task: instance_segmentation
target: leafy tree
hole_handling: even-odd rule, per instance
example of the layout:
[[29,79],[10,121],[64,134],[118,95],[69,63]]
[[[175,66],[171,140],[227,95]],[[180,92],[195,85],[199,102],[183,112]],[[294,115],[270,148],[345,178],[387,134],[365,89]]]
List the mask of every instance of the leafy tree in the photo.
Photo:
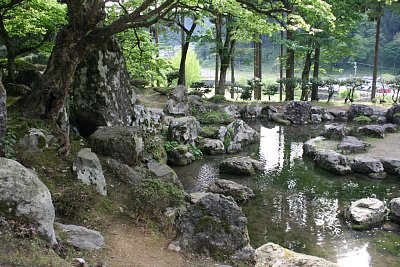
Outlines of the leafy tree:
[[6,47],[7,59],[7,66],[8,78],[10,82],[14,83],[16,70],[15,63],[16,58],[27,54],[33,52],[42,46],[47,42],[51,41],[52,37],[60,26],[66,22],[65,17],[66,13],[65,6],[61,5],[55,0],[2,0],[0,6],[0,39],[2,44]]
[[276,84],[268,84],[262,88],[264,89],[262,90],[264,95],[268,95],[268,99],[269,101],[271,100],[271,96],[275,95],[277,92],[279,88],[279,85],[275,83]]
[[[185,63],[185,67],[186,71],[185,72],[184,71],[186,84],[190,85],[195,82],[199,81],[201,79],[200,66],[199,60],[197,58],[195,53],[190,49],[188,49],[186,58]],[[176,69],[180,68],[180,67],[182,60],[181,52],[179,53],[178,53],[171,59],[171,63],[172,67]],[[178,84],[182,84],[183,83],[179,83],[179,72],[178,74]]]

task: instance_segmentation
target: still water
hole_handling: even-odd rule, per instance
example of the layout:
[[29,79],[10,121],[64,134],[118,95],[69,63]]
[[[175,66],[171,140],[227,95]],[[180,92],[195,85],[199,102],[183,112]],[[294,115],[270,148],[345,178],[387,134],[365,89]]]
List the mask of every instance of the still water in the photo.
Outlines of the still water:
[[251,187],[257,196],[241,206],[248,220],[248,227],[252,246],[256,248],[265,243],[270,241],[295,251],[321,257],[339,263],[343,266],[359,267],[376,266],[400,266],[400,237],[397,233],[376,229],[368,231],[353,231],[342,217],[342,210],[352,201],[366,197],[375,197],[387,202],[392,198],[400,196],[400,180],[390,176],[381,181],[374,180],[362,175],[351,175],[340,177],[314,167],[312,160],[302,157],[303,152],[302,148],[303,142],[319,134],[323,126],[279,126],[266,124],[256,126],[260,133],[260,143],[251,146],[239,154],[249,156],[264,162],[264,170],[255,176],[247,177],[219,174],[218,165],[220,161],[234,155],[210,156],[195,162],[191,165],[175,169],[188,192],[203,191],[213,179],[229,179]]

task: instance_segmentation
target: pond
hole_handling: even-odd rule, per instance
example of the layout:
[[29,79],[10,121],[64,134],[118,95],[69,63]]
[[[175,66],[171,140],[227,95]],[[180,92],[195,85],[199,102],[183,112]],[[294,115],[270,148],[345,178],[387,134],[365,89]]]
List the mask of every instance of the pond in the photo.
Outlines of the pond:
[[[251,245],[256,248],[265,243],[270,241],[295,251],[321,257],[339,263],[343,266],[359,267],[376,266],[400,266],[400,237],[397,233],[376,229],[368,231],[358,231],[352,230],[343,218],[342,211],[352,201],[366,197],[375,197],[387,203],[391,198],[400,196],[400,179],[389,176],[381,181],[371,179],[363,175],[349,175],[340,177],[315,167],[311,159],[301,157],[303,153],[302,147],[303,143],[310,138],[318,135],[322,130],[323,125],[297,126],[280,126],[266,124],[254,126],[260,133],[260,143],[251,146],[239,154],[232,155],[208,156],[189,165],[175,169],[188,192],[203,191],[213,179],[229,179],[248,186],[252,188],[257,196],[241,206],[247,218]],[[218,170],[218,164],[225,158],[239,155],[246,155],[264,162],[264,171],[254,176],[248,177],[220,174]]]

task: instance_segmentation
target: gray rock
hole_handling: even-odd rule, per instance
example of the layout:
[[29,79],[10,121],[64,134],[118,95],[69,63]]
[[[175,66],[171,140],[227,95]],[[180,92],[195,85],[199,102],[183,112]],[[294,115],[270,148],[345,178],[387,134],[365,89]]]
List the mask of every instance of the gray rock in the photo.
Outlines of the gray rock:
[[101,154],[121,161],[122,162],[131,166],[136,164],[140,162],[143,157],[144,144],[142,131],[138,127],[130,126],[115,126],[113,127],[101,127],[91,135],[89,139],[91,147],[95,153]]
[[386,214],[385,209],[384,203],[378,199],[372,198],[364,198],[353,202],[352,202],[350,206],[346,208],[345,213],[345,217],[350,220],[350,224],[353,229],[363,230],[373,228],[381,225]]
[[207,192],[193,192],[195,193],[190,193],[190,203],[194,204],[198,203],[200,199],[213,193]]
[[226,152],[225,147],[222,141],[217,139],[215,139],[205,138],[203,144],[199,145],[199,147],[202,151],[205,154],[210,155],[223,154]]
[[91,148],[84,148],[79,151],[76,159],[73,165],[73,170],[77,173],[78,179],[87,184],[91,184],[95,186],[98,192],[103,195],[107,195],[106,182],[99,159],[95,153],[91,152]]
[[348,118],[349,120],[353,120],[356,117],[361,116],[365,116],[369,117],[373,115],[374,112],[372,108],[366,105],[358,104],[352,104],[349,109],[348,112]]
[[152,174],[154,178],[156,178],[165,182],[169,182],[175,185],[180,188],[184,188],[181,182],[173,169],[167,165],[162,163],[157,162],[153,160],[149,162],[148,161],[147,166],[148,168]]
[[[231,260],[234,264],[234,266],[254,266],[254,265],[256,261],[256,257],[254,248],[253,248],[249,245],[235,252],[230,258]],[[220,266],[218,267],[222,267],[224,266]]]
[[400,124],[400,104],[396,104],[387,110],[386,116],[387,122],[396,124]]
[[255,196],[252,190],[248,187],[229,180],[219,179],[217,179],[211,183],[207,189],[208,192],[220,194],[233,197],[236,202],[244,202]]
[[319,136],[314,138],[313,138],[306,141],[303,145],[303,153],[307,156],[313,158],[314,158],[316,153],[317,149],[319,149],[319,145],[325,140],[325,138],[321,136]]
[[348,134],[349,130],[344,124],[339,124],[333,123],[331,124],[325,125],[324,128],[323,136],[327,138],[328,139],[333,139],[338,140],[342,139]]
[[260,117],[263,119],[270,119],[271,117],[271,115],[276,114],[278,112],[276,108],[274,106],[270,106],[268,105],[264,107],[261,110]]
[[235,153],[241,151],[246,146],[250,144],[254,143],[259,140],[259,134],[242,120],[236,120],[228,125],[225,130],[220,128],[219,139],[225,143],[227,139],[230,140],[230,143],[226,149],[228,153]]
[[307,254],[298,253],[282,247],[276,244],[269,242],[256,249],[255,253],[257,261],[254,267],[263,267],[267,266],[272,267],[292,267],[296,266],[309,267],[339,267],[339,265],[335,263],[327,261],[327,260],[313,256],[305,255]]
[[381,160],[382,163],[385,171],[386,172],[389,174],[400,176],[400,159],[394,159],[386,158]]
[[371,158],[363,157],[356,157],[351,160],[350,161],[350,165],[353,172],[355,172],[364,174],[375,173],[380,173],[384,172],[384,169],[382,164],[379,160]]
[[254,119],[259,117],[261,113],[261,109],[262,109],[260,105],[256,103],[251,103],[242,107],[240,111],[241,118],[246,119]]
[[384,129],[382,125],[366,125],[357,128],[357,134],[363,136],[367,136],[380,138],[384,138],[385,135],[383,134],[385,133]]
[[[1,81],[1,75],[0,78],[0,137],[4,136],[6,132],[7,124],[7,101],[6,103],[7,96],[6,91]],[[0,157],[1,155],[1,148],[0,150]]]
[[35,172],[26,168],[19,163],[13,160],[2,158],[0,158],[0,214],[6,217],[17,218],[25,220],[37,226],[40,233],[46,238],[50,240],[53,244],[57,243],[53,227],[55,216],[55,212],[50,193],[48,189],[39,179]]
[[19,142],[19,144],[24,150],[35,153],[38,153],[43,151],[43,149],[47,147],[47,142],[46,137],[43,131],[40,129],[31,128],[28,134],[23,137]]
[[182,85],[179,85],[176,87],[170,92],[168,101],[167,102],[165,110],[166,113],[173,116],[186,116],[190,114],[190,106],[188,100],[188,91],[186,87]]
[[59,228],[59,232],[62,233],[59,237],[63,237],[66,236],[66,239],[61,241],[65,242],[79,249],[86,250],[97,250],[101,249],[105,246],[105,242],[103,237],[100,232],[89,229],[81,226],[71,225],[67,225],[56,223],[55,226]]
[[315,107],[311,107],[311,115],[315,114],[320,115],[320,118],[324,121],[329,121],[334,119],[334,117],[326,110],[322,107],[318,106],[313,106]]
[[286,125],[290,125],[292,124],[291,121],[288,120],[283,117],[283,115],[275,114],[271,114],[270,116],[270,120],[278,124],[288,126]]
[[136,185],[140,183],[144,178],[144,177],[143,173],[139,171],[134,169],[126,164],[120,162],[114,159],[107,159],[106,164],[106,170],[110,172],[120,180],[130,185]]
[[168,130],[167,139],[170,141],[176,141],[183,144],[194,145],[198,137],[201,130],[200,124],[195,117],[187,116],[188,117],[174,118],[170,121]]
[[382,125],[384,132],[389,133],[393,133],[397,132],[397,125],[389,123],[384,124]]
[[164,125],[165,117],[164,113],[162,109],[152,108],[147,108],[142,105],[134,105],[134,111],[132,115],[132,121],[133,119],[132,125],[140,128],[144,134],[148,135],[157,133],[161,130]]
[[318,124],[322,122],[322,115],[318,114],[311,114],[311,115],[310,119],[312,124]]
[[336,120],[341,120],[339,121],[347,120],[347,111],[343,110],[329,110],[330,115],[332,115],[335,121]]
[[350,154],[361,153],[366,152],[368,145],[368,143],[364,142],[353,136],[345,136],[340,142],[337,147],[339,151],[343,154]]
[[382,116],[381,116],[377,118],[376,121],[378,124],[383,124],[387,123],[387,121],[386,117]]
[[301,125],[306,124],[309,122],[311,111],[311,103],[306,101],[290,101],[285,107],[284,115],[285,119],[289,120],[290,121],[294,124],[299,124]]
[[393,219],[398,222],[400,222],[400,198],[393,198],[389,203],[390,214]]
[[195,204],[190,206],[181,216],[177,224],[177,238],[173,244],[180,247],[184,251],[213,257],[218,259],[230,257],[240,250],[249,245],[249,239],[247,229],[247,220],[241,210],[233,199],[219,194],[211,194],[202,198]]
[[231,104],[225,107],[224,108],[224,112],[233,118],[237,118],[240,117],[239,108],[237,105]]
[[194,161],[195,157],[192,153],[187,145],[179,145],[179,146],[171,150],[168,154],[168,162],[173,165],[179,166],[183,166],[188,165]]
[[338,175],[344,175],[350,173],[352,171],[348,161],[346,157],[340,154],[330,150],[316,150],[315,154],[314,161],[317,166],[321,168],[329,171]]
[[384,172],[381,172],[377,173],[369,173],[367,174],[369,178],[370,177],[371,179],[378,180],[384,180],[382,179],[386,178],[387,174]]
[[72,91],[70,89],[72,102],[70,106],[75,117],[78,128],[81,133],[88,136],[94,132],[99,126],[128,126],[132,124],[132,118],[134,114],[134,105],[137,104],[137,97],[133,87],[130,84],[129,76],[122,53],[116,41],[113,39],[107,42],[99,49],[89,54],[84,61],[79,64],[75,72]]
[[258,170],[262,170],[264,165],[260,162],[249,157],[233,157],[224,160],[220,163],[219,168],[220,172],[223,173],[242,175],[254,175],[257,169]]

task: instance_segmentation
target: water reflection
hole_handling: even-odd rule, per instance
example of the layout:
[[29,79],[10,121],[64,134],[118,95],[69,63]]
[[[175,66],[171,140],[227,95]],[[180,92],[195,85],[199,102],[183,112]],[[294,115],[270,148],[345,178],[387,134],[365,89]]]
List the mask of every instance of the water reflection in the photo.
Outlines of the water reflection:
[[340,177],[334,176],[327,172],[316,168],[311,160],[302,157],[303,150],[302,146],[304,141],[308,139],[310,134],[305,127],[300,128],[279,126],[267,127],[261,126],[260,131],[261,138],[259,146],[251,147],[241,155],[249,155],[264,162],[264,172],[252,177],[242,177],[222,174],[218,173],[218,163],[222,160],[233,155],[225,155],[207,158],[185,167],[177,169],[178,176],[188,180],[183,182],[187,191],[203,191],[215,178],[230,179],[249,186],[255,191],[257,197],[242,206],[243,211],[248,219],[248,225],[250,237],[253,247],[257,247],[269,241],[274,242],[296,251],[322,257],[332,261],[337,261],[343,266],[361,267],[368,266],[400,266],[400,259],[397,252],[389,251],[379,248],[379,244],[386,241],[391,236],[382,235],[380,230],[374,230],[367,232],[357,232],[350,229],[340,216],[341,210],[352,201],[361,198],[375,196],[383,200],[392,197],[399,196],[399,181],[389,178],[384,181],[374,181],[363,175]]

